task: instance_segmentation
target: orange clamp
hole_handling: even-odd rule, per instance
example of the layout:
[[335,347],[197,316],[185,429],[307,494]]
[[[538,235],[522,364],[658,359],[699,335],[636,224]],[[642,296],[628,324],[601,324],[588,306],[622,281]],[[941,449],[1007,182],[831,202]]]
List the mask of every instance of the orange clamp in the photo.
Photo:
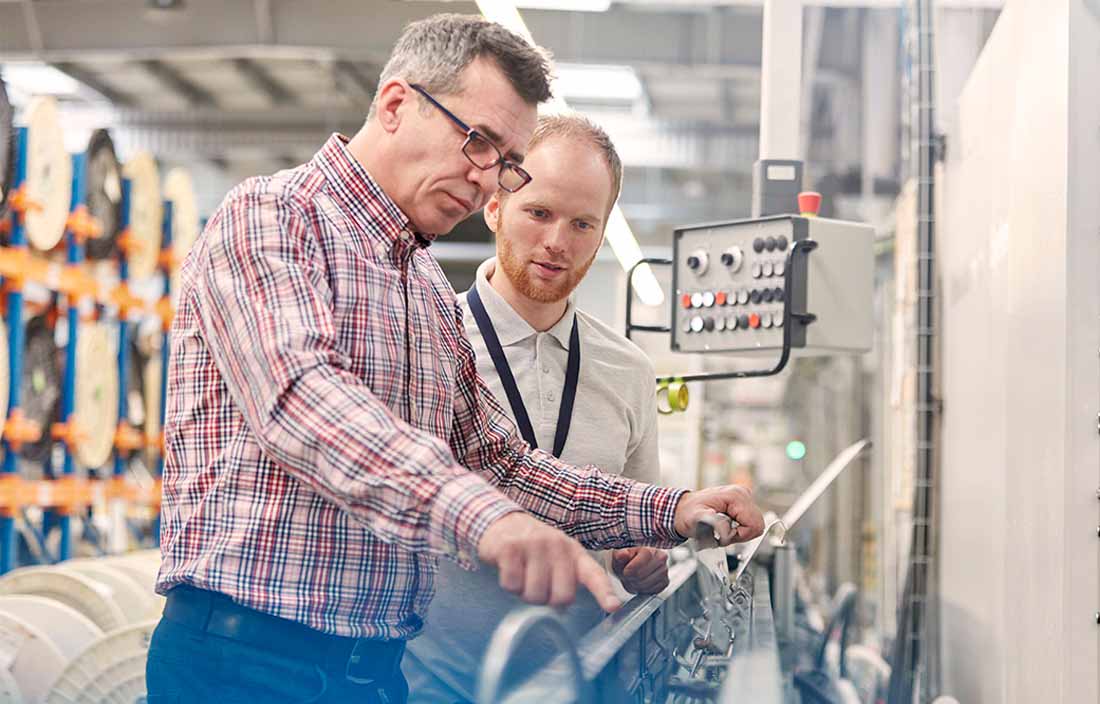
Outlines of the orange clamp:
[[172,324],[175,312],[172,306],[171,297],[165,296],[160,299],[156,305],[156,311],[161,319],[162,325],[163,332],[169,332]]
[[119,317],[125,319],[131,310],[140,309],[144,306],[144,301],[131,293],[126,283],[124,281],[110,293],[110,300],[119,308]]
[[24,507],[33,504],[33,497],[27,482],[15,473],[0,474],[0,516],[13,517]]
[[144,443],[142,434],[125,421],[120,421],[116,430],[114,437],[114,445],[118,450],[126,452],[132,451],[141,448]]
[[96,280],[76,264],[70,264],[65,266],[62,271],[58,285],[59,292],[69,297],[72,302],[85,298],[95,297],[97,290]]
[[50,495],[49,503],[60,515],[72,515],[79,512],[79,510],[90,505],[93,499],[91,483],[86,479],[76,477],[71,475],[62,477],[49,481]]
[[131,228],[127,226],[119,235],[116,241],[118,249],[124,254],[138,253],[148,248],[148,243],[135,237]]
[[19,452],[23,444],[38,441],[41,436],[41,429],[37,423],[24,417],[21,409],[17,407],[12,409],[3,429],[3,434],[13,451]]
[[31,265],[31,255],[25,246],[0,248],[0,273],[5,279],[5,290],[10,291],[14,290],[21,291],[27,278],[27,272]]
[[179,263],[178,259],[175,255],[173,249],[165,247],[161,251],[157,260],[159,266],[165,271],[174,271]]
[[119,499],[129,503],[136,503],[140,496],[139,487],[130,481],[124,476],[114,476],[108,482],[106,488],[106,497],[109,499]]
[[87,441],[88,435],[78,426],[72,418],[68,421],[55,423],[51,426],[51,434],[54,439],[65,443],[70,450],[76,447],[81,443]]
[[66,221],[66,227],[74,236],[78,242],[84,242],[88,239],[98,237],[102,232],[102,228],[97,218],[91,215],[86,205],[78,205],[77,208],[70,213]]
[[158,433],[153,433],[145,435],[146,445],[148,448],[157,450],[163,457],[165,446],[163,431]]
[[28,212],[39,212],[44,209],[43,204],[29,197],[25,183],[18,188],[10,192],[8,198],[8,204],[11,210],[22,215]]

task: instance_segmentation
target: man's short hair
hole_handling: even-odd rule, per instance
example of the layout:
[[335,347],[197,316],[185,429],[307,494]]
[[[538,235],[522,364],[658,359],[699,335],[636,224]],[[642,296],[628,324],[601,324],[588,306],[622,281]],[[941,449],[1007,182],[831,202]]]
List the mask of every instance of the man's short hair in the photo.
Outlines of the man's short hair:
[[540,116],[536,127],[527,147],[528,153],[534,150],[539,144],[552,138],[562,137],[570,140],[587,142],[599,151],[608,168],[612,186],[608,212],[612,209],[620,193],[623,176],[623,167],[621,159],[612,141],[604,129],[588,118],[578,113],[563,113]]
[[[496,23],[479,16],[444,13],[414,22],[406,26],[381,73],[379,87],[392,78],[399,77],[411,83],[417,83],[434,95],[458,95],[462,90],[461,73],[473,60],[484,57],[493,60],[519,96],[528,104],[537,105],[551,98],[550,79],[551,66],[549,53],[528,43],[525,39]],[[371,104],[368,119],[374,116],[377,98]]]

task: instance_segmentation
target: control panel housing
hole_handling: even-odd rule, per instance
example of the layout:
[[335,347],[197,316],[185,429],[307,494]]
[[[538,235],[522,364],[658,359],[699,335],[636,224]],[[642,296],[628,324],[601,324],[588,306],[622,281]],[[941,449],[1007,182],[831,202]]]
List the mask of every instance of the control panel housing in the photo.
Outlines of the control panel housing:
[[[815,316],[811,323],[790,319],[791,351],[804,354],[857,353],[871,349],[873,329],[873,228],[865,224],[821,218],[785,215],[685,227],[675,230],[673,241],[673,288],[671,326],[671,348],[678,352],[777,353],[782,349],[785,308]],[[792,252],[795,242],[810,239],[818,244],[813,250]]]

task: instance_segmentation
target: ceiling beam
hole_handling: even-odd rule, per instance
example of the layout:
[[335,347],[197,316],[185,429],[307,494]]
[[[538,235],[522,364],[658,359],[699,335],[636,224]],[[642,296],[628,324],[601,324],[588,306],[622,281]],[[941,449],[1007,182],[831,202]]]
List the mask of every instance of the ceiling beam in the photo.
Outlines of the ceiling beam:
[[265,95],[273,106],[295,105],[299,103],[298,97],[293,93],[260,64],[248,58],[233,58],[231,63],[240,75],[259,91]]
[[368,104],[372,101],[377,88],[377,82],[363,74],[352,62],[344,60],[331,61],[330,68],[336,88],[359,102]]
[[215,107],[217,103],[212,93],[198,85],[186,77],[177,69],[161,61],[149,59],[138,62],[146,71],[173,92],[185,98],[194,107]]
[[105,83],[96,73],[92,72],[81,66],[70,62],[54,62],[51,66],[81,83],[102,96],[118,108],[134,108],[138,107],[136,100],[129,94]]

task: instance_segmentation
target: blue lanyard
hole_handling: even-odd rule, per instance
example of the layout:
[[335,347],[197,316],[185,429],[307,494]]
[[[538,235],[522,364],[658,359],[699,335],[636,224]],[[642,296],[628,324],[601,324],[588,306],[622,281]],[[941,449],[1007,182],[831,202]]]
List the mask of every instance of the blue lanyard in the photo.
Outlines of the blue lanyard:
[[[497,335],[478,293],[476,283],[467,292],[467,302],[487,347],[524,440],[534,449],[538,446],[528,413]],[[553,455],[559,458],[565,445],[569,432],[578,383],[580,363],[580,349],[577,319],[575,315],[570,337],[566,376],[559,411],[554,442]]]

